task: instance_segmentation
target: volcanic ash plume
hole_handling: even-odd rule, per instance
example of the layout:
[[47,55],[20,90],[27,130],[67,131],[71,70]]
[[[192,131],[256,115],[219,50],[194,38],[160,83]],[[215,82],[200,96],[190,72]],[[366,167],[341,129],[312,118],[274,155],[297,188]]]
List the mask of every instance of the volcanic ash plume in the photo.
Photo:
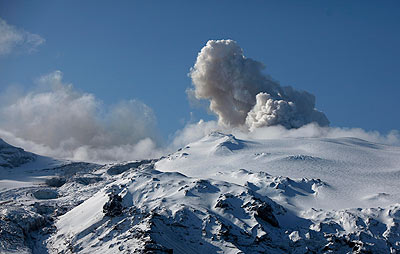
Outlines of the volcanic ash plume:
[[315,110],[315,97],[308,92],[295,90],[291,87],[281,87],[279,83],[263,73],[264,64],[244,56],[243,51],[234,40],[209,40],[198,55],[196,62],[190,73],[194,87],[194,94],[197,99],[210,99],[210,110],[217,114],[220,125],[234,127],[246,126],[251,130],[259,127],[281,125],[289,129],[298,128],[313,121],[322,127],[330,124],[327,118],[322,112]]

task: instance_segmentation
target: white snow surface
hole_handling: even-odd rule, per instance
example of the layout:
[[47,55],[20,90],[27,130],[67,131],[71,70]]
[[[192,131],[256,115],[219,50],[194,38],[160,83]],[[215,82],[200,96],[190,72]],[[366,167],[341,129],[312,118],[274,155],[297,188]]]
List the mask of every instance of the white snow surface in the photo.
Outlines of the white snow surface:
[[[261,189],[269,190],[266,183],[278,181],[273,176],[281,176],[300,180],[304,178],[311,179],[318,179],[322,181],[320,185],[315,185],[313,190],[310,190],[313,195],[293,195],[289,193],[277,196],[290,199],[290,203],[295,203],[295,209],[319,208],[330,209],[378,207],[400,202],[400,147],[377,144],[354,138],[297,138],[258,140],[241,140],[231,135],[215,132],[206,137],[185,147],[180,151],[170,155],[156,163],[156,169],[161,171],[172,172],[176,171],[191,177],[210,178],[232,182],[243,186],[248,182],[261,185]],[[305,188],[312,187],[302,182],[297,188]],[[268,178],[262,177],[265,173],[272,175]]]
[[[38,156],[15,167],[0,167],[0,253],[224,253],[400,253],[400,147],[377,144],[354,138],[295,138],[260,140],[241,139],[229,134],[213,132],[202,139],[187,145],[176,152],[158,159],[102,165],[80,162],[64,161]],[[17,149],[19,155],[26,152]]]

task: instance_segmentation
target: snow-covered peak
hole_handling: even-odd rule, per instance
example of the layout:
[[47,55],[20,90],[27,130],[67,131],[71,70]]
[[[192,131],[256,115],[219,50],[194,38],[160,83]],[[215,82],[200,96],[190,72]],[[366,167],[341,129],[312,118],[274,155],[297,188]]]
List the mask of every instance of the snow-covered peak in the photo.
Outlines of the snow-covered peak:
[[191,145],[194,146],[209,146],[210,148],[209,152],[212,153],[222,155],[229,153],[228,154],[236,150],[239,150],[245,147],[245,141],[237,139],[234,135],[230,134],[225,134],[221,132],[213,132],[208,135],[199,141],[194,144]]
[[35,155],[29,152],[24,151],[22,148],[18,148],[11,145],[7,143],[2,139],[0,137],[0,170],[3,166],[3,168],[12,168],[20,166],[28,162],[34,161],[36,157]]

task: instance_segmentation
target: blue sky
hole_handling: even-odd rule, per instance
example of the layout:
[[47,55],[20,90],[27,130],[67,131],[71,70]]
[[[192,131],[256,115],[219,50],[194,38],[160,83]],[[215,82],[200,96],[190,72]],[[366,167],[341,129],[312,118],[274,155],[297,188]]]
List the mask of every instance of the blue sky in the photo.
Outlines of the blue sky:
[[35,52],[26,54],[14,53],[0,56],[0,92],[9,86],[17,84],[28,90],[33,86],[33,80],[58,69],[63,72],[65,81],[73,83],[77,89],[94,94],[106,104],[113,104],[125,99],[138,99],[153,109],[162,135],[166,137],[184,126],[188,120],[215,119],[203,109],[190,107],[185,91],[192,84],[187,74],[195,62],[197,54],[209,39],[234,39],[244,50],[244,54],[265,64],[267,73],[282,84],[313,93],[317,100],[317,108],[327,114],[332,126],[355,127],[383,132],[400,128],[399,101],[400,87],[400,2],[396,1],[141,1],[15,1],[0,1],[0,17],[10,25],[41,36],[45,41]]

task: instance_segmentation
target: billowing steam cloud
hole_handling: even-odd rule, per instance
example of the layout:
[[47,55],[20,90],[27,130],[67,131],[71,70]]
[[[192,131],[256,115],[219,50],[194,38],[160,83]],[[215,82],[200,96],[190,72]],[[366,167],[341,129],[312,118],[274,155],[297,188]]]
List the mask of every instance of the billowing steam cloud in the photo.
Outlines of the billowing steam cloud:
[[[37,90],[13,96],[3,95],[0,104],[0,136],[15,145],[21,146],[28,150],[47,155],[78,160],[93,161],[104,161],[129,160],[146,157],[157,156],[155,148],[158,137],[156,130],[156,119],[151,109],[143,103],[133,100],[123,101],[111,107],[106,107],[91,94],[83,93],[76,91],[71,84],[64,84],[62,80],[62,74],[59,70],[39,78]],[[13,98],[6,101],[7,97]]]
[[247,125],[250,130],[265,126],[281,125],[287,128],[298,128],[306,124],[314,122],[321,126],[329,126],[329,121],[325,115],[315,109],[315,97],[308,92],[295,90],[291,87],[282,87],[268,76],[261,72],[264,68],[263,64],[252,59],[244,56],[242,50],[234,40],[209,40],[198,55],[196,62],[190,73],[194,87],[194,94],[197,99],[210,99],[210,109],[218,115],[218,123],[224,126],[235,127]]

